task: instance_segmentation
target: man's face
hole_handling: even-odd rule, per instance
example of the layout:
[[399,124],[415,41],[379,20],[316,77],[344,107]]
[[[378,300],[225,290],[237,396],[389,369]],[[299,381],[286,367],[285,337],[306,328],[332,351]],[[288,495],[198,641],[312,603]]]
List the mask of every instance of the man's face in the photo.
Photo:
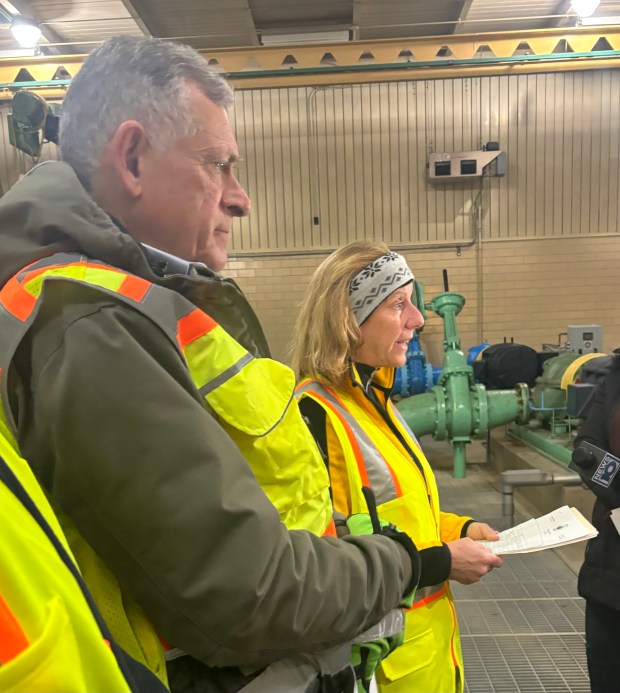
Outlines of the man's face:
[[195,85],[191,85],[188,101],[192,116],[199,129],[199,134],[177,139],[163,151],[156,151],[150,146],[140,160],[140,174],[142,193],[129,222],[129,230],[137,240],[189,261],[201,261],[218,272],[225,266],[233,217],[248,215],[251,202],[234,175],[233,166],[238,156],[238,150],[225,110],[211,101]]

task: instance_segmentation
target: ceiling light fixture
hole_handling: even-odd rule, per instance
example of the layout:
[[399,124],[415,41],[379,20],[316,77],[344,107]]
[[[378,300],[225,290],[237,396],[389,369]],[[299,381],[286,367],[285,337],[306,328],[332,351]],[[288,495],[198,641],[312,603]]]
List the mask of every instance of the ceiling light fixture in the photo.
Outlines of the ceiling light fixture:
[[583,26],[592,26],[615,25],[620,25],[620,16],[616,15],[612,16],[603,16],[591,17],[583,18],[581,22]]
[[11,32],[18,43],[22,48],[34,48],[41,36],[41,30],[38,25],[34,21],[24,17],[18,16],[20,17],[14,17],[11,26]]
[[589,17],[594,13],[600,4],[600,0],[571,0],[571,6],[577,15],[582,18]]
[[290,31],[286,33],[280,32],[269,32],[263,31],[260,36],[261,44],[265,46],[282,45],[298,45],[320,43],[324,43],[345,42],[350,40],[350,33],[348,29],[340,30],[322,30],[299,32]]

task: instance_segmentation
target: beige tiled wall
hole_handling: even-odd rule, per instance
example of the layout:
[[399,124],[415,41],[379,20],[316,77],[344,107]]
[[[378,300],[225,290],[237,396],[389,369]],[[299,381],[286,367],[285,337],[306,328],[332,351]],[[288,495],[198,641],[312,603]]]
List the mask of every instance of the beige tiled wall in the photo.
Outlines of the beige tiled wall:
[[[459,257],[454,250],[405,252],[417,278],[424,282],[427,302],[443,288],[442,269],[448,268],[450,289],[462,293],[466,299],[466,305],[457,319],[464,350],[477,343],[483,338],[493,343],[503,340],[504,336],[539,349],[542,343],[556,343],[559,332],[565,332],[568,324],[599,324],[603,326],[605,350],[620,346],[620,313],[618,302],[620,295],[620,238],[611,236],[578,237],[484,242],[481,247],[464,248]],[[237,280],[249,297],[264,327],[275,358],[285,361],[297,309],[311,273],[325,256],[292,256],[274,258],[231,260],[226,271]],[[436,315],[429,314],[422,340],[432,363],[441,362],[442,322]],[[478,301],[481,286],[482,304]]]

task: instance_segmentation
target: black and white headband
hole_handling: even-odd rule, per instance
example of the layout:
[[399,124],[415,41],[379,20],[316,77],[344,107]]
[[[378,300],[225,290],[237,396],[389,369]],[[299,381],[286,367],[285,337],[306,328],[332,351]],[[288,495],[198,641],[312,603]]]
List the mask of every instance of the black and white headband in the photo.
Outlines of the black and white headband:
[[380,257],[361,270],[353,279],[349,287],[349,304],[360,327],[363,323],[384,299],[396,290],[412,282],[414,277],[404,257],[394,252],[391,252]]

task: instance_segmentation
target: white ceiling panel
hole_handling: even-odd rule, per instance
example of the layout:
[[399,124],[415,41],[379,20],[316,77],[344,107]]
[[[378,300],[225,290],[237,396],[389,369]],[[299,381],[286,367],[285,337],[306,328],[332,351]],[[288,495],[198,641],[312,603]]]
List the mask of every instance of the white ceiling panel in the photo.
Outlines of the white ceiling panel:
[[[314,34],[328,30],[348,30],[352,39],[376,39],[522,30],[575,25],[576,16],[569,10],[571,0],[408,0],[15,0],[0,0],[0,4],[11,12],[17,11],[39,22],[44,33],[41,45],[62,44],[57,52],[88,52],[96,43],[114,34],[151,35],[182,40],[198,48],[237,47],[259,45],[262,36],[304,32]],[[620,0],[603,0],[596,14],[600,16],[620,15]],[[17,47],[7,27],[0,29],[0,50]]]

